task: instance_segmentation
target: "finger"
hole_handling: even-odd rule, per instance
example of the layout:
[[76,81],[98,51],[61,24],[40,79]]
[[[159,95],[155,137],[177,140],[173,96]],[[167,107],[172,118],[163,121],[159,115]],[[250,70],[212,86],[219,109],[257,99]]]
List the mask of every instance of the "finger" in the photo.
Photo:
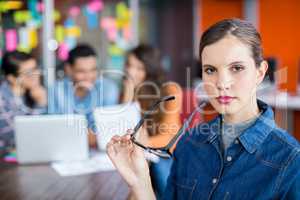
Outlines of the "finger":
[[121,139],[121,137],[117,135],[113,136],[111,139],[114,143],[118,143]]
[[108,155],[112,160],[113,158],[117,153],[115,147],[114,149],[114,144],[112,141],[108,143],[106,147],[106,150]]
[[126,134],[132,134],[133,132],[133,130],[132,129],[128,129],[126,132]]

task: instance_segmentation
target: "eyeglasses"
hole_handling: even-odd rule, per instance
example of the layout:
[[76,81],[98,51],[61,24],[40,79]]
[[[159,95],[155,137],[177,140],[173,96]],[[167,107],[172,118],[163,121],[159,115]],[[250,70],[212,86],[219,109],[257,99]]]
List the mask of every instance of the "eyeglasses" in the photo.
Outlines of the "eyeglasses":
[[133,132],[131,135],[131,141],[138,146],[142,148],[148,152],[158,156],[165,159],[173,157],[172,156],[172,152],[171,154],[170,150],[175,143],[176,143],[178,139],[187,129],[194,116],[196,113],[201,111],[201,110],[206,104],[205,102],[201,102],[197,108],[190,114],[188,118],[184,123],[183,125],[176,134],[168,143],[168,144],[163,147],[156,148],[152,147],[148,147],[140,143],[136,140],[136,135],[138,131],[143,124],[145,120],[145,119],[149,118],[150,114],[152,114],[157,107],[160,103],[172,100],[176,99],[175,98],[175,96],[167,96],[160,99],[153,104],[152,104],[150,108],[141,119],[137,124],[133,130]]
[[37,66],[31,69],[26,70],[22,72],[19,72],[19,76],[24,76],[29,77],[33,75],[40,75],[40,70]]

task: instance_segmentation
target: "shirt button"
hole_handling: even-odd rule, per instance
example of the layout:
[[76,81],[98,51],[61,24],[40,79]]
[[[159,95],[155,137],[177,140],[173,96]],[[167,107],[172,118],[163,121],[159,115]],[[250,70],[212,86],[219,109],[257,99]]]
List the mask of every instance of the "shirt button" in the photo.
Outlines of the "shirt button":
[[232,157],[230,156],[228,156],[227,159],[228,162],[232,161]]
[[238,142],[237,138],[234,142],[235,144],[239,144],[239,140]]
[[214,178],[212,181],[213,184],[216,184],[218,180],[217,178]]

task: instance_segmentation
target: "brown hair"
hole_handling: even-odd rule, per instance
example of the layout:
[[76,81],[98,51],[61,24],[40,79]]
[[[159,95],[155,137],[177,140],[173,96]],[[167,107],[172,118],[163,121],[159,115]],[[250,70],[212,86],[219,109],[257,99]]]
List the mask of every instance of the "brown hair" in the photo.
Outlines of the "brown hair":
[[[165,73],[163,69],[161,59],[161,55],[159,50],[149,45],[145,44],[141,44],[131,50],[127,54],[127,59],[129,55],[135,56],[138,60],[142,62],[145,69],[146,75],[145,79],[143,83],[138,89],[134,91],[134,95],[136,99],[141,105],[142,114],[147,111],[151,105],[161,97],[162,93],[162,85],[165,80]],[[157,131],[155,127],[155,123],[156,125],[160,119],[161,115],[160,109],[157,109],[152,115],[151,120],[146,120],[145,124],[147,128],[149,135],[155,135]],[[159,87],[159,91],[155,90]],[[152,86],[153,83],[156,87]],[[145,84],[150,83],[152,84]],[[160,96],[157,95],[160,94]]]
[[220,21],[208,28],[203,34],[200,41],[199,55],[201,60],[202,53],[204,48],[209,45],[217,42],[223,38],[229,35],[235,36],[237,38],[249,47],[256,65],[258,68],[263,60],[263,52],[261,42],[261,37],[254,26],[250,23],[246,21],[238,19],[226,19],[221,21]]

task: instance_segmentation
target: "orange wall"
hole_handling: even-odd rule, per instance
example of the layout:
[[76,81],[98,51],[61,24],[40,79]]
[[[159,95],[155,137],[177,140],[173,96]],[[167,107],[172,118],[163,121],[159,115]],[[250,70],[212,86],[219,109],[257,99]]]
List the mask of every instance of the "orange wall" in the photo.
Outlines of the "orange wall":
[[200,8],[199,9],[201,14],[200,19],[201,19],[200,30],[204,31],[206,29],[211,25],[218,21],[222,19],[229,18],[241,18],[243,14],[243,1],[241,0],[200,0],[199,6]]
[[259,23],[259,30],[261,34],[263,41],[263,45],[265,53],[265,56],[274,56],[278,58],[280,62],[280,67],[287,67],[287,78],[288,82],[281,84],[281,88],[286,88],[288,91],[293,93],[296,92],[297,82],[297,75],[300,56],[300,0],[260,0]]

